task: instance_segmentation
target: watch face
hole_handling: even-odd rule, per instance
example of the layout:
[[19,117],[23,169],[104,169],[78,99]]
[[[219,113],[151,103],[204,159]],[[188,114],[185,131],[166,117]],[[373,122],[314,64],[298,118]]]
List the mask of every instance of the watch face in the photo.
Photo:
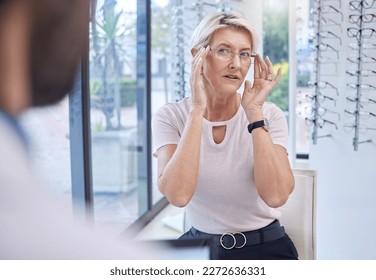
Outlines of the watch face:
[[269,126],[270,128],[269,123],[269,122],[267,118],[264,118],[264,122],[266,127],[267,127],[267,128],[269,132]]

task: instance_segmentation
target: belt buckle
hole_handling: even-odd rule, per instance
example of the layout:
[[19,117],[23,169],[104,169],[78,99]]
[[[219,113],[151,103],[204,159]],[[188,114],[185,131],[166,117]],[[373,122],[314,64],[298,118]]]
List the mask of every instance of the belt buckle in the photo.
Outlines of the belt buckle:
[[[246,244],[247,240],[245,235],[241,232],[238,232],[234,233],[225,233],[221,235],[220,239],[220,243],[223,248],[227,250],[232,250],[230,249],[236,248],[238,249],[243,248]],[[226,235],[228,235],[232,237],[233,238],[233,242],[232,246],[226,247],[224,243],[223,244],[223,240]],[[243,245],[237,246],[237,241],[235,235],[237,234],[242,235],[244,239]]]

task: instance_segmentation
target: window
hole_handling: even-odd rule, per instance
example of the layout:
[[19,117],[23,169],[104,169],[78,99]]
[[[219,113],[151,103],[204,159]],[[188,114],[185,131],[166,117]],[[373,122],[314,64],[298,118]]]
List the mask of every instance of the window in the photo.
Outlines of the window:
[[93,2],[97,5],[92,7],[92,19],[90,33],[90,92],[91,108],[90,112],[91,126],[91,150],[94,208],[94,214],[97,225],[109,224],[121,232],[135,221],[149,209],[148,199],[148,182],[150,174],[147,162],[150,157],[147,138],[149,137],[147,103],[146,97],[147,89],[147,50],[146,1],[117,1],[106,0]]
[[288,1],[268,0],[263,2],[263,50],[264,56],[269,56],[274,66],[275,72],[281,67],[283,72],[280,82],[273,90],[268,97],[268,101],[272,102],[282,109],[288,115],[289,106],[289,74],[288,69],[289,65],[288,62],[289,58],[288,53],[289,49],[288,36]]
[[[168,102],[172,102],[173,100],[171,92],[171,47],[171,17],[172,15],[171,6],[168,0],[151,0],[152,22],[151,35],[152,39],[151,46],[151,77],[152,85],[151,83],[152,111],[153,113],[164,104]],[[164,196],[159,191],[157,185],[157,160],[152,158],[153,174],[153,203],[155,203]]]

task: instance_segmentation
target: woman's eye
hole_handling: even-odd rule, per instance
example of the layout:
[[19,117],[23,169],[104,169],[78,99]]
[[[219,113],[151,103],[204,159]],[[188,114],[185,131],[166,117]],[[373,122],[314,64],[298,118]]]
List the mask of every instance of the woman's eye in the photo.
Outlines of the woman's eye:
[[230,54],[231,52],[231,50],[229,49],[224,48],[220,48],[218,51],[219,53],[224,54]]
[[241,52],[240,55],[242,57],[247,58],[251,57],[251,54],[247,52]]

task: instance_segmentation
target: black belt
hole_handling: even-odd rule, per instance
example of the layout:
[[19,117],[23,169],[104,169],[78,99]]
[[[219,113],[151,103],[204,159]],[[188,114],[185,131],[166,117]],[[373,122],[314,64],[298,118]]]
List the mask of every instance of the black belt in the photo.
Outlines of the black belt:
[[209,238],[214,239],[215,243],[224,248],[225,249],[241,248],[245,246],[257,245],[262,243],[276,240],[281,238],[285,236],[285,230],[283,226],[282,227],[277,219],[274,222],[265,227],[258,230],[249,231],[245,232],[239,232],[219,234],[209,234],[198,230],[192,227],[190,230],[194,235],[198,237]]

